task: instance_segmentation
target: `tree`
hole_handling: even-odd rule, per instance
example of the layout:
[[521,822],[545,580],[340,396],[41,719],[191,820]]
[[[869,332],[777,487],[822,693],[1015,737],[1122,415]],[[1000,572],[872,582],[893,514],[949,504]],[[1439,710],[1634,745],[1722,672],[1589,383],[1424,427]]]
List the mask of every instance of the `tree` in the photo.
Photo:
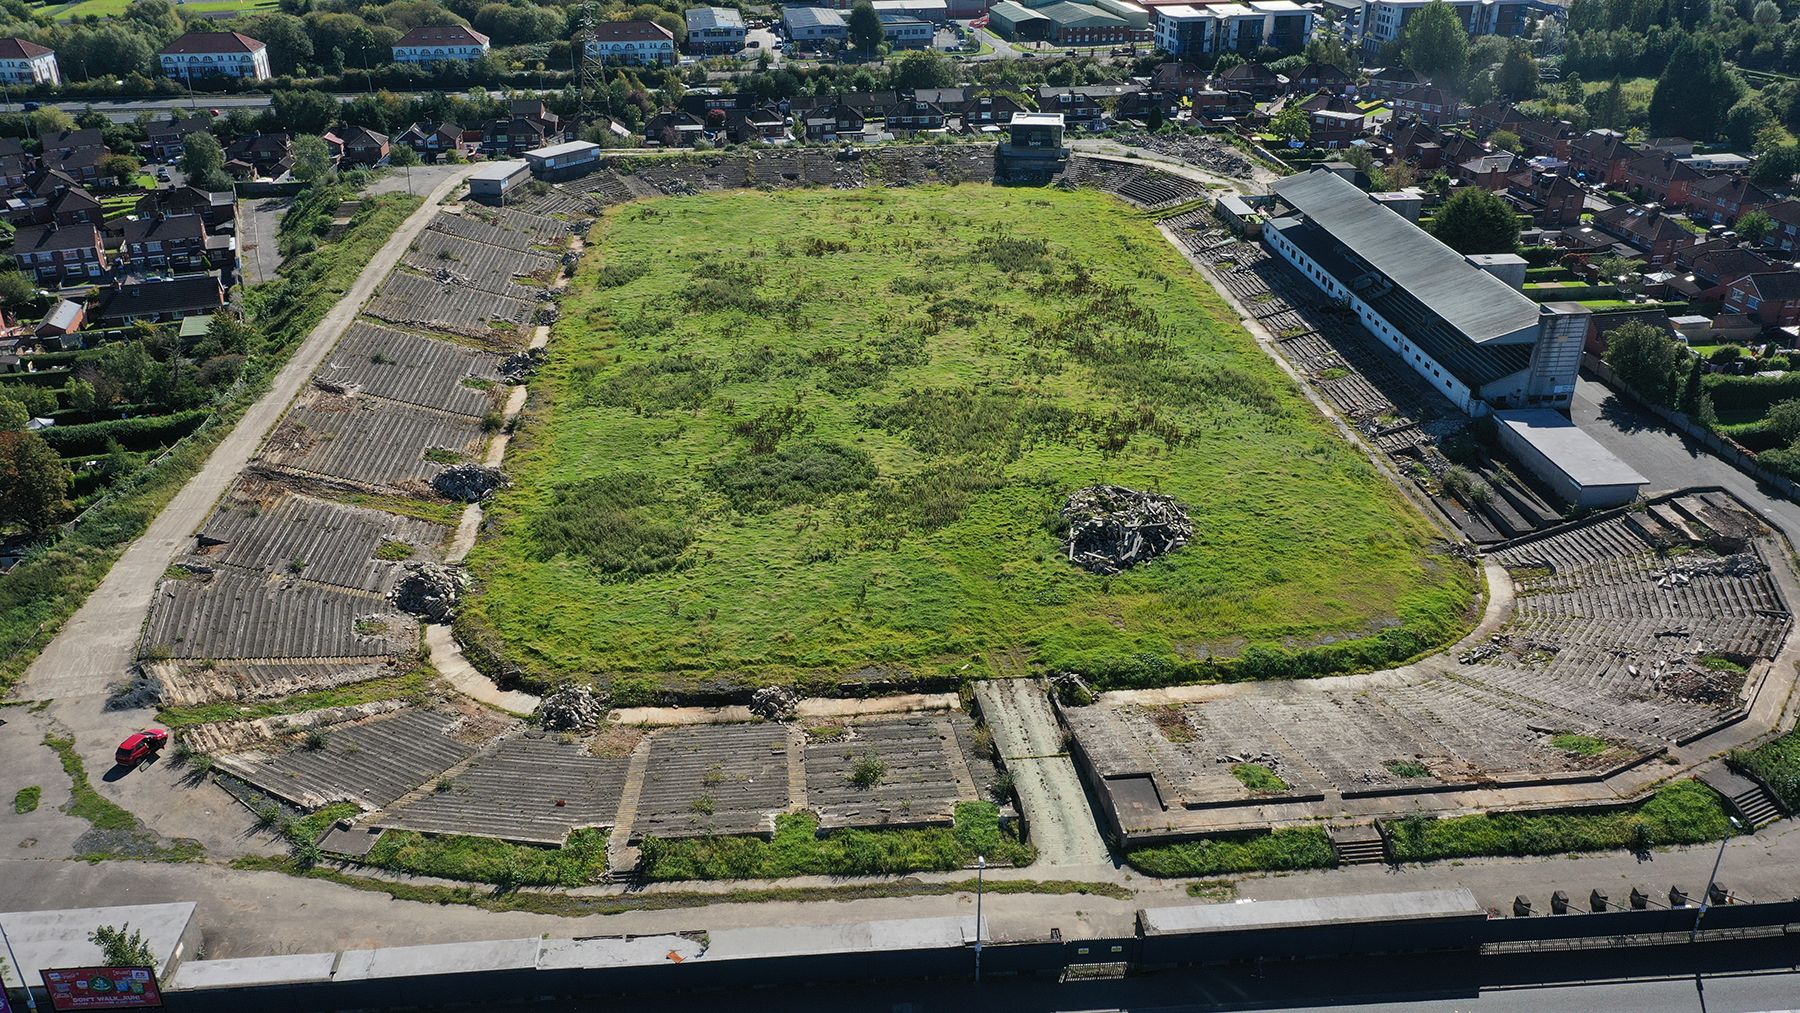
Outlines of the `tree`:
[[14,526],[36,534],[44,533],[54,528],[70,510],[68,495],[73,476],[54,451],[36,432],[0,431],[0,527]]
[[1764,152],[1756,161],[1751,172],[1751,180],[1759,185],[1784,187],[1790,184],[1796,174],[1800,174],[1800,146],[1789,145]]
[[1649,108],[1650,127],[1655,134],[1709,140],[1717,134],[1727,112],[1740,98],[1743,88],[1738,78],[1726,68],[1717,39],[1706,35],[1687,35],[1675,48],[1654,88]]
[[338,119],[340,111],[338,101],[327,93],[314,90],[288,90],[274,92],[271,100],[268,118],[271,128],[298,134],[319,134],[330,128]]
[[1781,17],[1781,7],[1772,0],[1762,0],[1754,7],[1752,18],[1755,24],[1762,26],[1772,26],[1780,23]]
[[1467,69],[1469,56],[1468,32],[1456,10],[1441,0],[1433,0],[1424,7],[1418,10],[1406,24],[1401,37],[1402,60],[1407,67],[1430,78],[1441,86],[1454,89],[1460,85]]
[[295,137],[293,144],[293,164],[291,172],[295,179],[308,183],[329,178],[334,170],[330,149],[322,137],[309,135]]
[[9,431],[22,430],[30,420],[30,413],[22,402],[4,395],[0,395],[0,430]]
[[847,36],[849,44],[854,48],[866,54],[873,54],[884,39],[884,33],[879,16],[868,0],[859,0],[851,9],[847,24]]
[[1685,354],[1683,347],[1661,329],[1639,321],[1629,321],[1607,334],[1607,346],[1604,358],[1619,380],[1640,396],[1656,404],[1668,404],[1676,394],[1677,368]]
[[1539,74],[1536,64],[1524,44],[1516,44],[1509,48],[1501,63],[1495,79],[1496,88],[1499,94],[1513,101],[1525,101],[1536,97],[1539,92]]
[[1704,393],[1703,387],[1704,365],[1696,355],[1692,361],[1676,406],[1677,410],[1693,418],[1697,418]]
[[1621,129],[1627,126],[1627,118],[1628,112],[1621,82],[1615,77],[1606,87],[1586,97],[1583,104],[1587,108],[1593,126]]
[[1788,399],[1776,403],[1769,408],[1765,417],[1765,427],[1776,434],[1783,445],[1790,445],[1800,438],[1800,399]]
[[1518,222],[1510,207],[1496,194],[1478,187],[1467,187],[1453,196],[1439,209],[1431,227],[1432,235],[1462,254],[1509,253],[1515,249],[1519,230]]
[[33,302],[37,299],[36,288],[30,280],[16,269],[0,270],[0,304],[14,307]]
[[128,922],[116,927],[102,925],[89,934],[89,940],[101,949],[104,966],[113,967],[154,966],[156,961],[155,955],[139,931],[131,930]]
[[391,149],[389,156],[389,164],[398,167],[403,167],[415,166],[421,164],[421,158],[413,148],[405,144],[394,144]]
[[1505,130],[1496,130],[1488,138],[1489,143],[1497,150],[1502,150],[1517,153],[1523,150],[1522,141],[1516,132]]
[[1774,222],[1768,212],[1758,209],[1742,215],[1735,224],[1735,229],[1742,239],[1754,245],[1761,245],[1773,228]]
[[890,86],[899,90],[943,88],[950,87],[956,83],[958,74],[955,64],[945,55],[935,51],[925,50],[905,53],[894,61]]
[[1772,116],[1762,104],[1754,98],[1747,98],[1733,105],[1726,116],[1722,131],[1736,148],[1747,148],[1753,145],[1757,136],[1771,124]]
[[1287,107],[1274,117],[1269,126],[1270,132],[1286,141],[1305,141],[1310,137],[1311,127],[1310,115],[1306,109],[1296,103]]
[[189,135],[184,139],[180,167],[190,184],[209,191],[231,190],[231,180],[224,172],[224,151],[217,139],[207,132],[197,132]]
[[1642,260],[1616,255],[1608,255],[1598,258],[1593,264],[1597,276],[1606,282],[1615,285],[1621,293],[1630,294],[1636,290],[1641,279],[1641,271],[1645,264]]
[[101,172],[104,177],[115,179],[120,186],[130,186],[142,167],[142,162],[138,157],[128,154],[113,153],[106,156],[101,162]]

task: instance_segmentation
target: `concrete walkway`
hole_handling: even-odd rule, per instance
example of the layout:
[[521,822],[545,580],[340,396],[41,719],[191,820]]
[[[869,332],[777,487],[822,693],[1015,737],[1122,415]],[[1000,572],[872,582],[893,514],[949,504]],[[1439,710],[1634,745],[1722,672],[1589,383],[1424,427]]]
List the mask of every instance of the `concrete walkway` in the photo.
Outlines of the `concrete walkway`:
[[975,692],[984,719],[1006,769],[1011,773],[1027,825],[1029,838],[1040,856],[1032,869],[1065,867],[1106,865],[1111,859],[1076,768],[1063,746],[1063,732],[1049,704],[1047,685],[1039,680],[1003,679],[978,682]]

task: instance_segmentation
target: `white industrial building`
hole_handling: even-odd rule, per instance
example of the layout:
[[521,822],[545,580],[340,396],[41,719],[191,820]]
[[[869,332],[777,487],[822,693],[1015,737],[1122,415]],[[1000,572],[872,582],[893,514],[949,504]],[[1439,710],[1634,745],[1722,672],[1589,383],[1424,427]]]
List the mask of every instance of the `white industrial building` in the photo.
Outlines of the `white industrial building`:
[[1496,432],[1501,446],[1542,480],[1565,502],[1585,509],[1600,509],[1632,503],[1647,483],[1647,479],[1613,455],[1559,411],[1543,408],[1495,412]]
[[1226,51],[1253,53],[1265,47],[1297,52],[1311,41],[1315,24],[1313,11],[1290,0],[1250,0],[1246,3],[1186,4],[1159,6],[1154,8],[1156,45],[1179,59]]

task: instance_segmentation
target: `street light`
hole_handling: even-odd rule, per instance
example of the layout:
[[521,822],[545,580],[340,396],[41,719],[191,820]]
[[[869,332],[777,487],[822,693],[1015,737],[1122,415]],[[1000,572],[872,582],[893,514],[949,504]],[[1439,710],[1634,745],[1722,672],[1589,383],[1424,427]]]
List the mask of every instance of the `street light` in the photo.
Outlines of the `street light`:
[[974,980],[977,985],[981,982],[981,959],[983,942],[982,919],[983,894],[985,863],[985,856],[978,856],[977,873],[977,914],[976,923]]
[[[1690,943],[1697,941],[1697,935],[1703,918],[1710,906],[1713,889],[1726,846],[1731,839],[1729,835],[1722,840],[1718,851],[1690,934]],[[1745,829],[1736,817],[1727,817],[1734,831],[1740,831]]]
[[[37,1010],[34,994],[29,983],[26,978],[24,969],[20,964],[5,932],[3,924],[0,924],[0,942],[4,943],[8,957],[8,961],[15,970],[18,976],[25,993],[27,1009],[33,1013]],[[0,977],[0,997],[4,997],[5,986],[3,977]]]

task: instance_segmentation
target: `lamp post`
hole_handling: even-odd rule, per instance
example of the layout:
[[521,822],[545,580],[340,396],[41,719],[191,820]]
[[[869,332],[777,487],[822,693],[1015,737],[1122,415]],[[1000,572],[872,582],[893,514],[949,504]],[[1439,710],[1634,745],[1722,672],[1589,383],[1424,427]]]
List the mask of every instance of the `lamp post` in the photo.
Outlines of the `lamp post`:
[[[1702,919],[1710,906],[1713,889],[1726,846],[1731,838],[1728,836],[1722,840],[1718,851],[1690,934],[1690,943],[1696,942]],[[1727,817],[1734,831],[1741,831],[1744,826],[1734,817]]]
[[983,897],[985,862],[985,856],[978,856],[977,873],[977,913],[976,924],[974,976],[975,983],[979,985],[981,978],[981,960],[983,941]]
[[[35,996],[26,978],[24,969],[19,962],[2,925],[0,925],[0,942],[4,942],[9,963],[15,969],[25,993],[27,1009],[33,1013],[37,1010]],[[4,998],[5,988],[4,979],[0,976],[0,998]]]

